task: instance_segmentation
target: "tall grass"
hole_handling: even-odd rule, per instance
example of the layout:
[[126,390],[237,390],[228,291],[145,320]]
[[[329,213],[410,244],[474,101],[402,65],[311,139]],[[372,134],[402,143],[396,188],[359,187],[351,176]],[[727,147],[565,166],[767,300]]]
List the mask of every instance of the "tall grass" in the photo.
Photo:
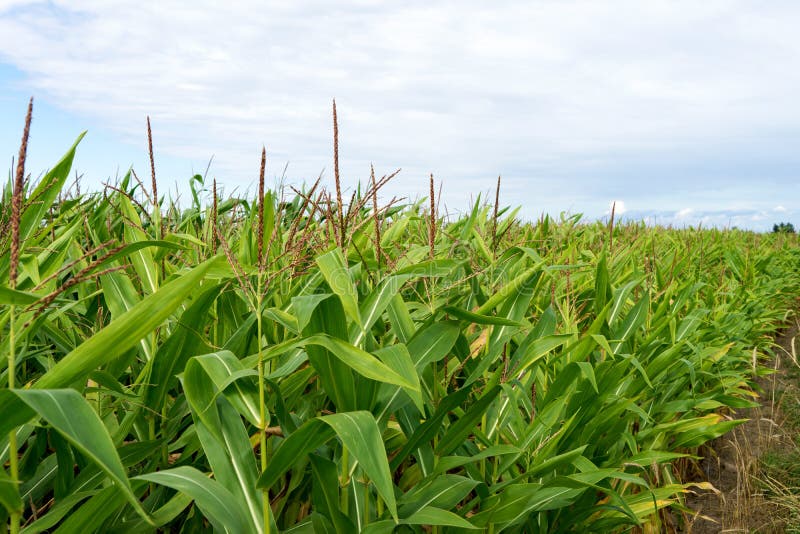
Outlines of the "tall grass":
[[800,256],[796,239],[734,230],[653,228],[631,222],[585,223],[578,216],[527,223],[499,204],[499,178],[493,205],[478,200],[465,217],[438,217],[431,175],[428,201],[379,205],[379,192],[390,177],[375,179],[343,205],[338,165],[333,195],[317,183],[293,192],[263,190],[264,151],[257,199],[219,196],[216,182],[193,176],[191,206],[178,206],[168,199],[141,200],[145,192],[130,176],[98,193],[63,195],[75,147],[34,187],[16,179],[3,190],[2,224],[19,228],[0,241],[0,324],[6,388],[0,389],[0,448],[2,521],[27,532],[72,531],[384,532],[403,531],[576,532],[666,528],[692,486],[684,482],[698,448],[739,424],[731,409],[753,404],[752,357],[761,362],[771,351],[771,338],[800,287]]

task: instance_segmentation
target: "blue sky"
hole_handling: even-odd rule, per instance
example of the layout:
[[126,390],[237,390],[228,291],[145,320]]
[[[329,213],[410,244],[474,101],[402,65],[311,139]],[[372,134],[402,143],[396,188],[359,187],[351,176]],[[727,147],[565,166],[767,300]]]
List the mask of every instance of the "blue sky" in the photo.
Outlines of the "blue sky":
[[268,148],[270,179],[276,182],[287,164],[286,183],[312,182],[321,171],[329,184],[332,179],[330,100],[338,98],[342,176],[348,188],[367,177],[371,161],[379,173],[404,168],[384,195],[424,196],[430,171],[443,183],[444,201],[449,212],[463,211],[477,193],[491,191],[498,173],[503,175],[502,203],[522,206],[525,217],[568,211],[604,218],[615,199],[626,217],[677,225],[732,225],[762,230],[781,220],[800,223],[800,70],[796,69],[800,4],[794,1],[674,0],[479,2],[473,0],[389,3],[367,1],[192,3],[165,1],[153,6],[125,0],[115,2],[0,0],[0,146],[8,168],[18,147],[28,95],[36,98],[28,169],[35,176],[54,163],[82,130],[89,130],[74,164],[86,187],[96,188],[133,165],[141,177],[148,176],[144,117],[152,116],[160,190],[182,190],[193,172],[202,172],[213,155],[211,174],[229,190],[253,188],[262,143]]

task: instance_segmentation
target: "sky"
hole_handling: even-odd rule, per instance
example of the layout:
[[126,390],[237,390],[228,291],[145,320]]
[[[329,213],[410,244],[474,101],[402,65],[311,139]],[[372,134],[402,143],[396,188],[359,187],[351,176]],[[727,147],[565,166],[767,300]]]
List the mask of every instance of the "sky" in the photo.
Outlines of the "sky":
[[608,217],[612,202],[623,217],[679,226],[702,224],[768,230],[778,221],[800,222],[800,38],[800,1],[662,0],[403,1],[185,2],[0,0],[0,154],[9,170],[19,144],[28,97],[36,97],[27,171],[35,177],[57,161],[82,130],[90,132],[79,146],[74,168],[86,189],[97,189],[134,167],[141,178],[149,178],[145,116],[151,116],[159,190],[184,195],[190,175],[208,170],[228,192],[255,190],[262,146],[267,147],[269,184],[312,183],[320,173],[329,186],[333,180],[331,100],[337,100],[342,181],[349,192],[368,178],[371,162],[379,176],[403,168],[382,196],[424,197],[430,172],[442,186],[442,202],[451,215],[464,211],[479,194],[492,196],[497,176],[502,175],[501,204],[521,207],[523,216],[532,219],[543,213],[582,213],[589,219]]

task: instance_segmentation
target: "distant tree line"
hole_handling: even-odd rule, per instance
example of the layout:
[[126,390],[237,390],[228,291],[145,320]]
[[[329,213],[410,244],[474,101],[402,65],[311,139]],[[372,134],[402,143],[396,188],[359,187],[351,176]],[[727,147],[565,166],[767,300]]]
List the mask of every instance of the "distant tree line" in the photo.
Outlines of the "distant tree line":
[[773,233],[795,233],[795,229],[792,223],[787,223],[781,222],[773,225]]

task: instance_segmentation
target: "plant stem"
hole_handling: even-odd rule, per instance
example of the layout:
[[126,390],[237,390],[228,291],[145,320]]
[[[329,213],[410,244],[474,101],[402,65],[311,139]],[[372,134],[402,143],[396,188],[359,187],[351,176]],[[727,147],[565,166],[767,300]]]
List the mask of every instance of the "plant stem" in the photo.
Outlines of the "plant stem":
[[439,402],[439,398],[438,386],[439,384],[437,378],[437,362],[434,361],[432,364],[432,374],[433,378],[432,383],[432,398],[434,407],[438,407]]
[[364,504],[363,525],[365,526],[369,524],[370,495],[369,486],[369,481],[366,481],[364,485]]
[[[15,349],[15,305],[10,305],[9,334],[8,376],[8,389],[12,391],[15,387],[15,362],[16,358]],[[18,487],[19,485],[18,460],[18,449],[17,444],[16,429],[12,429],[9,434],[9,456],[10,474],[13,484]],[[10,515],[10,534],[18,534],[20,530],[21,514],[13,511]]]
[[[256,306],[258,361],[257,370],[258,374],[259,388],[260,452],[260,458],[261,474],[267,469],[267,455],[266,430],[268,423],[266,419],[265,396],[264,366],[262,344],[262,319],[261,308],[263,299],[262,295],[261,286],[262,280],[259,274],[257,286]],[[264,533],[269,534],[271,528],[269,498],[269,488],[264,488],[262,492],[262,506],[264,525]]]
[[348,449],[342,444],[342,453],[341,460],[342,464],[341,469],[341,481],[340,483],[342,488],[341,497],[341,507],[345,514],[348,514],[349,504],[349,494],[348,490],[349,476],[348,470],[349,462],[349,456]]
[[[166,439],[164,439],[164,443],[162,445],[162,464],[164,469],[169,468],[169,453],[168,444]],[[168,418],[167,405],[165,401],[162,407],[161,434],[162,438],[166,437],[165,436],[165,428]]]
[[[147,362],[146,383],[150,383],[151,381],[153,364],[157,351],[157,331],[151,335],[150,343],[151,359]],[[156,412],[149,412],[147,417],[148,419],[148,436],[151,441],[155,441],[156,437]],[[157,486],[153,481],[149,485],[149,491],[151,496],[156,490]],[[159,462],[156,460],[154,465],[158,465]],[[162,458],[165,455],[162,453]],[[165,444],[162,447],[162,451]]]
[[[148,439],[151,441],[155,441],[156,437],[155,424],[155,414],[150,413],[147,415],[148,431]],[[153,482],[150,482],[148,486],[149,486],[149,494],[153,495],[156,490],[157,485]],[[155,465],[158,465],[158,461],[154,461]],[[149,382],[149,379],[146,381]]]
[[[480,469],[481,477],[484,481],[486,478],[486,459],[482,459],[480,463]],[[488,414],[484,413],[481,418],[481,428],[485,435],[486,432],[487,424],[487,415]]]
[[[20,247],[20,223],[24,197],[24,186],[25,164],[30,127],[32,118],[33,96],[29,102],[16,170],[11,201],[11,235],[9,271],[8,275],[9,285],[12,290],[16,289],[19,263]],[[15,387],[16,361],[15,344],[15,305],[11,304],[9,311],[9,344],[8,367],[8,389],[12,391]],[[19,490],[18,456],[18,446],[16,436],[16,429],[12,429],[9,434],[9,453],[10,473],[13,485]],[[11,534],[19,534],[22,512],[11,512],[9,519]]]

